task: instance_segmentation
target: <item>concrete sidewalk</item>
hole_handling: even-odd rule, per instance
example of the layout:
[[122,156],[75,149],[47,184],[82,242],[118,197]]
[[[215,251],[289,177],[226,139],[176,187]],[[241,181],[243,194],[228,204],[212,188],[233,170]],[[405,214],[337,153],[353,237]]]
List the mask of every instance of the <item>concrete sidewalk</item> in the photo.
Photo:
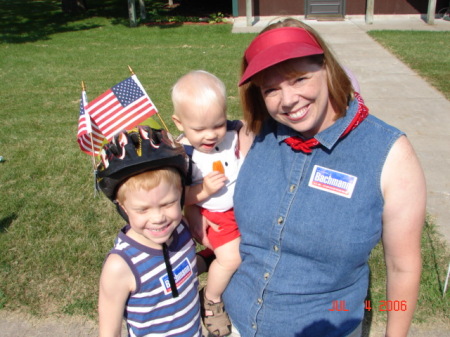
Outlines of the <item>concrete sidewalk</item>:
[[[341,21],[328,21],[306,20],[302,17],[295,17],[315,28],[329,44],[340,61],[356,75],[361,88],[361,93],[372,114],[405,132],[415,148],[425,172],[428,190],[428,211],[435,220],[439,230],[450,245],[450,102],[438,91],[432,87],[418,75],[365,33],[369,30],[407,30],[450,31],[450,21],[435,19],[435,25],[428,25],[417,15],[408,15],[404,16],[375,16],[373,24],[367,25],[363,16],[353,16]],[[259,32],[277,17],[263,17],[255,19],[251,27],[246,26],[246,16],[234,19],[233,33]]]

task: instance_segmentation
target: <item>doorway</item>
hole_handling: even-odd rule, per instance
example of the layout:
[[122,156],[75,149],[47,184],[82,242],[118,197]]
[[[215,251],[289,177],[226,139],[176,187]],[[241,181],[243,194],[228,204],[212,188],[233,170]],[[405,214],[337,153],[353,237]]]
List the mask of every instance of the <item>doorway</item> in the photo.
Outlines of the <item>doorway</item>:
[[345,16],[345,0],[306,0],[305,5],[306,6],[305,11],[305,18],[312,19],[316,18],[319,19],[343,19]]

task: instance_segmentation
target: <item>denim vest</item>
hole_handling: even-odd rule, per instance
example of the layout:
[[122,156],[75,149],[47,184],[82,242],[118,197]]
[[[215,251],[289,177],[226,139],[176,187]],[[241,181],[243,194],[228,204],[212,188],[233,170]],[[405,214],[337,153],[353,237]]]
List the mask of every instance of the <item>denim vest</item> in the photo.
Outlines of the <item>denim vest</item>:
[[[361,323],[364,313],[364,301],[367,294],[369,277],[368,259],[371,251],[380,239],[382,230],[383,197],[380,187],[381,173],[387,156],[393,144],[403,133],[370,115],[355,129],[343,138],[339,138],[356,114],[358,104],[355,99],[350,105],[345,117],[339,119],[331,126],[315,136],[323,144],[308,155],[293,150],[282,140],[297,133],[293,130],[272,120],[266,122],[261,133],[256,138],[239,174],[234,197],[235,214],[242,236],[240,249],[242,264],[234,275],[224,294],[225,307],[235,325],[243,337],[256,336],[304,337],[308,336],[333,337],[348,335]],[[340,311],[331,311],[333,303],[338,303]]]

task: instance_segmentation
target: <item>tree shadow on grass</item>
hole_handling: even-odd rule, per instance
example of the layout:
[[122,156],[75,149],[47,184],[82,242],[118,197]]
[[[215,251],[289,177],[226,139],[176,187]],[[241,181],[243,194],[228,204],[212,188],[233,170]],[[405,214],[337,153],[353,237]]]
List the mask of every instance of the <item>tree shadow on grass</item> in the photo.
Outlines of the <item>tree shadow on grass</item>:
[[[101,26],[97,24],[88,24],[83,20],[90,17],[101,17],[109,19],[111,24],[129,26],[127,0],[86,0],[88,9],[85,13],[73,14],[64,14],[61,8],[61,0],[0,0],[0,43],[24,43],[50,39],[51,34],[93,29]],[[167,14],[174,15],[208,16],[209,14],[221,12],[226,14],[231,11],[231,0],[174,0],[179,6]],[[155,6],[160,6],[166,3],[166,0],[145,0],[147,12],[151,12]],[[136,1],[137,15],[139,10],[138,1]]]
[[0,43],[22,43],[33,42],[41,40],[48,40],[52,34],[84,30],[101,27],[97,24],[88,24],[80,21],[89,17],[98,16],[110,18],[113,24],[118,24],[126,21],[127,10],[126,7],[126,1],[112,0],[107,0],[103,1],[97,0],[91,0],[87,2],[93,7],[85,13],[72,15],[64,14],[61,9],[61,2],[57,0],[0,0],[0,34]]

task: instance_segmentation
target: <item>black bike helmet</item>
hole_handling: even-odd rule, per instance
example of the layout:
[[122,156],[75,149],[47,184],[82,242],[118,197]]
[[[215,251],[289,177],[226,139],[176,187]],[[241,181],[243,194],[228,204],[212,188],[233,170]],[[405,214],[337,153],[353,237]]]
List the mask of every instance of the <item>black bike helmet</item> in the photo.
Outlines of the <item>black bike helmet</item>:
[[132,130],[119,132],[111,141],[103,146],[101,153],[101,161],[97,168],[97,184],[100,189],[111,201],[115,201],[117,191],[121,184],[130,177],[146,171],[167,167],[174,167],[180,172],[183,188],[185,183],[187,172],[187,163],[186,156],[183,146],[174,141],[172,135],[164,130],[153,129],[148,126],[138,126]]
[[[104,145],[101,152],[101,161],[97,168],[97,185],[106,196],[115,203],[119,213],[128,223],[128,217],[126,213],[115,199],[117,191],[121,184],[131,177],[146,171],[158,169],[166,167],[172,167],[178,170],[180,174],[183,188],[181,199],[181,207],[183,207],[184,197],[184,189],[187,172],[187,164],[186,155],[183,146],[176,142],[170,134],[164,130],[153,129],[148,126],[140,126],[130,131],[123,131],[117,134],[112,141]],[[165,242],[162,245],[164,260],[171,288],[173,297],[178,297],[179,295],[170,260],[169,250]]]

